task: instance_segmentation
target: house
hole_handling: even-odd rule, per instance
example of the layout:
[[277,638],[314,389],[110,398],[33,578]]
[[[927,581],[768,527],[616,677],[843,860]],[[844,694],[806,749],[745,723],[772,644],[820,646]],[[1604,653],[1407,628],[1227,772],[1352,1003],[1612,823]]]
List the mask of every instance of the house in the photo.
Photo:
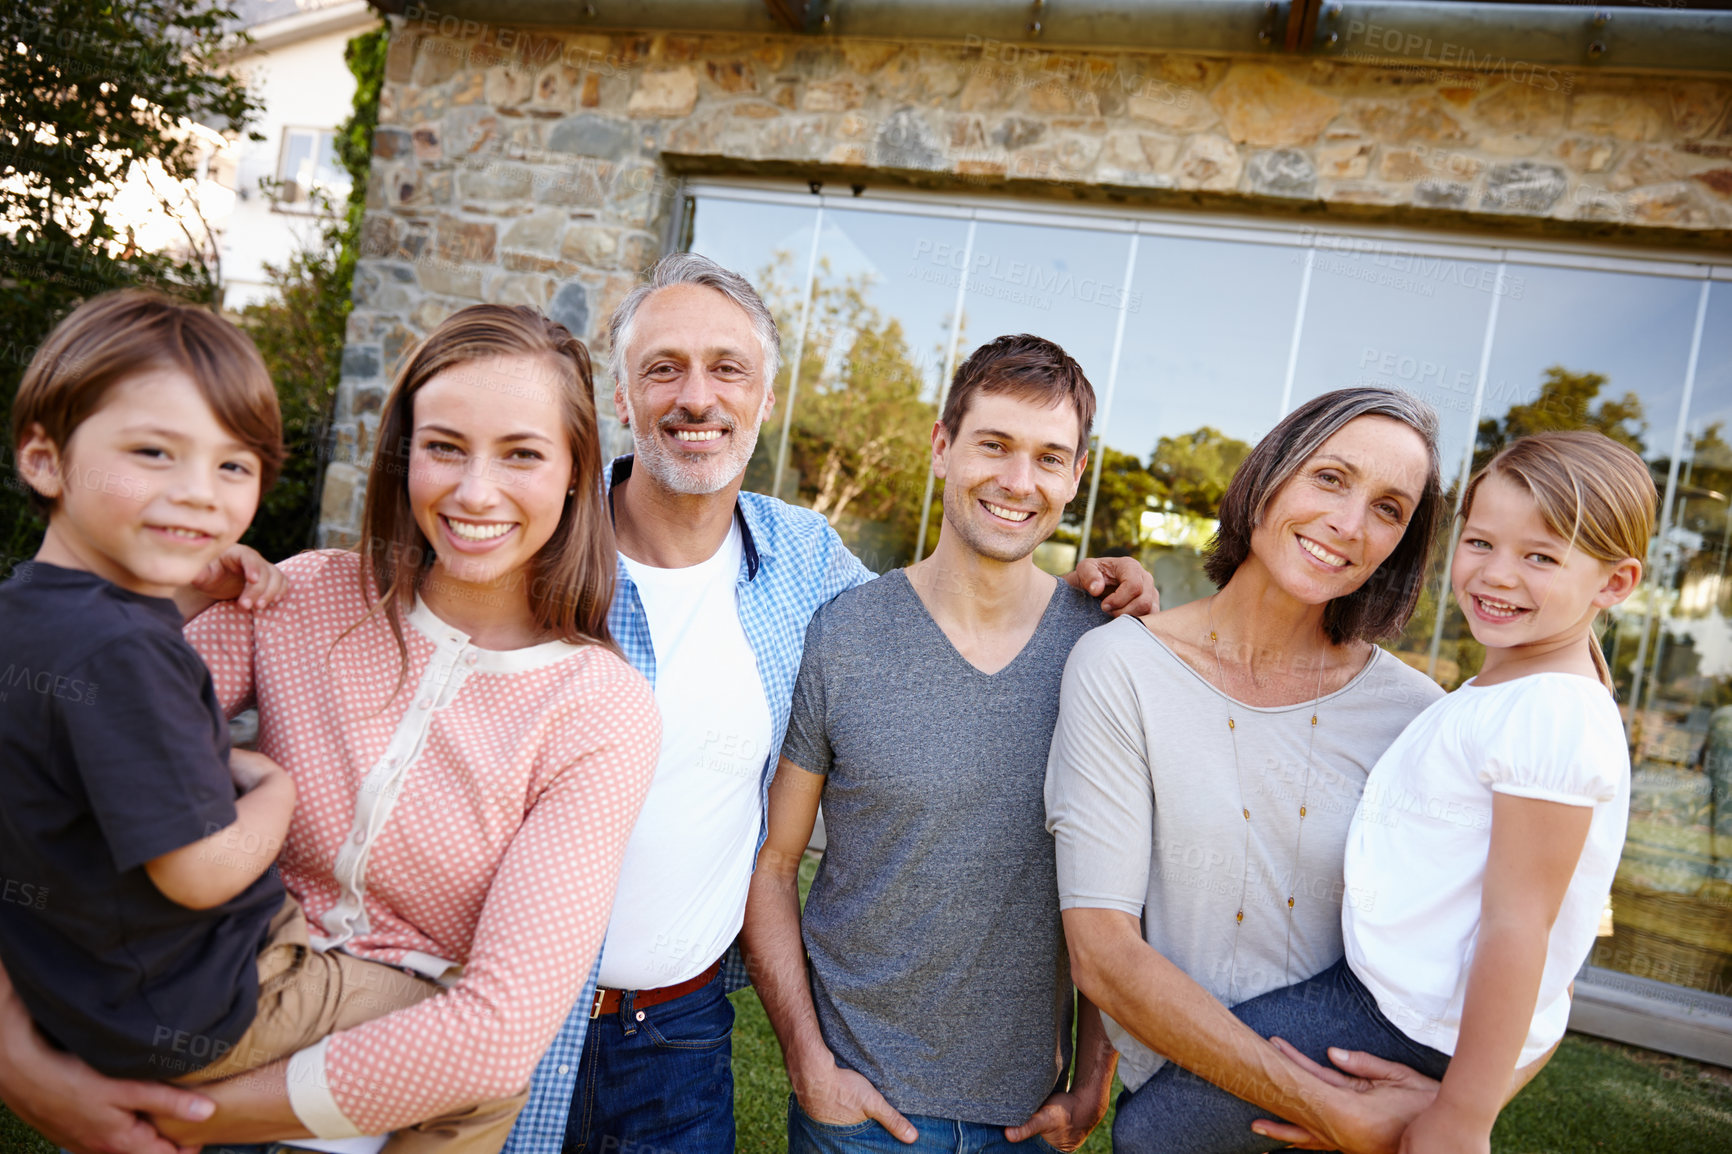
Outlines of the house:
[[252,41],[230,64],[265,107],[252,128],[265,136],[261,142],[240,138],[213,152],[209,164],[211,181],[232,195],[202,197],[209,223],[217,234],[226,309],[238,309],[270,295],[264,265],[282,265],[298,247],[321,243],[316,190],[332,198],[339,206],[349,193],[349,175],[335,157],[334,130],[350,116],[356,82],[344,62],[344,48],[350,38],[378,24],[379,16],[362,0],[235,0],[236,26],[246,29]]
[[[1477,455],[1524,429],[1589,423],[1629,442],[1650,462],[1665,500],[1647,590],[1622,608],[1606,638],[1636,752],[1636,791],[1613,928],[1578,983],[1577,1028],[1732,1065],[1732,726],[1712,711],[1732,698],[1726,572],[1732,541],[1732,14],[1689,4],[1515,5],[1441,2],[1110,0],[728,0],[551,4],[535,0],[382,0],[392,33],[320,535],[330,544],[354,540],[380,400],[403,353],[452,310],[480,300],[542,308],[603,353],[605,319],[642,270],[667,250],[695,248],[754,278],[783,321],[789,363],[747,484],[819,508],[877,569],[907,562],[932,539],[932,490],[915,446],[956,362],[985,337],[1026,329],[1057,339],[1081,362],[1102,396],[1093,471],[1053,563],[1106,548],[1141,555],[1174,601],[1198,589],[1196,535],[1235,456],[1300,400],[1355,382],[1407,389],[1442,416],[1447,482],[1458,486]],[[1450,685],[1474,657],[1439,572],[1438,587],[1395,650]],[[865,340],[889,369],[864,375],[851,353]]]

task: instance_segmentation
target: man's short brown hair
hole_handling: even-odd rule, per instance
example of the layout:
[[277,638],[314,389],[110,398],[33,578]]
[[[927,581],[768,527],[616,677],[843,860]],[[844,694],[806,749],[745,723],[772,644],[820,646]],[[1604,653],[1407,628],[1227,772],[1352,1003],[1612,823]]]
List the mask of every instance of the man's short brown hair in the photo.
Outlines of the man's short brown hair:
[[[109,389],[127,378],[159,369],[178,369],[191,380],[223,427],[260,458],[260,495],[274,484],[284,460],[280,408],[269,374],[252,341],[240,330],[207,309],[152,292],[130,289],[91,298],[62,320],[38,348],[24,374],[11,413],[12,445],[15,455],[36,424],[63,454],[76,428],[100,407]],[[46,516],[55,503],[31,490],[33,506]]]
[[977,348],[956,371],[940,418],[952,442],[958,437],[963,419],[974,397],[979,394],[1005,394],[1055,407],[1068,400],[1074,406],[1078,419],[1079,436],[1076,451],[1079,458],[1088,446],[1096,402],[1094,390],[1079,365],[1055,342],[1028,334],[1004,335]]

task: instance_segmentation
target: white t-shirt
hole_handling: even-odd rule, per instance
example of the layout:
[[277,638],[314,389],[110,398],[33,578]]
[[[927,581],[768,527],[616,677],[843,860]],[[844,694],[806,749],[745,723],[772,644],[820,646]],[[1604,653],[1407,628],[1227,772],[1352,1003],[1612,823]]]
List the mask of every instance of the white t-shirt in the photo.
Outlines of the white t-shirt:
[[1485,687],[1469,681],[1417,717],[1386,751],[1371,772],[1348,836],[1344,872],[1348,890],[1363,895],[1341,909],[1347,960],[1390,1021],[1415,1040],[1445,1053],[1455,1053],[1480,916],[1495,792],[1594,808],[1587,840],[1550,935],[1535,1013],[1518,1063],[1527,1064],[1549,1049],[1565,1032],[1570,1007],[1567,989],[1591,949],[1622,850],[1629,807],[1630,769],[1625,734],[1615,702],[1600,682],[1570,673],[1540,673]]
[[627,847],[601,961],[599,984],[616,989],[648,989],[677,984],[700,973],[724,953],[741,927],[760,821],[760,781],[771,739],[771,716],[754,655],[740,624],[736,588],[744,552],[737,519],[717,554],[697,565],[674,570],[652,567],[621,556],[645,609],[656,661],[655,695],[663,721],[662,745],[654,778]]

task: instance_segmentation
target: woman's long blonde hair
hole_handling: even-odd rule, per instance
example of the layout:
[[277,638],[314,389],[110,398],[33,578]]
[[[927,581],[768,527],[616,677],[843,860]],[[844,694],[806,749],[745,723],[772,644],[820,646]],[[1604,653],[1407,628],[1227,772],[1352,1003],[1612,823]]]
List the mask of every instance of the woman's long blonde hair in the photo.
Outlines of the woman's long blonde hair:
[[564,327],[529,307],[479,304],[457,311],[436,327],[405,362],[382,409],[364,503],[361,531],[362,590],[371,607],[366,619],[383,610],[398,646],[401,661],[397,690],[401,689],[409,665],[402,620],[436,555],[415,521],[407,492],[415,394],[432,378],[455,366],[509,356],[531,355],[550,367],[563,402],[564,428],[572,459],[572,483],[560,524],[524,572],[530,612],[543,633],[574,644],[591,643],[617,650],[606,622],[615,586],[617,558],[611,523],[603,508],[600,486],[601,456],[590,359],[586,346]]
[[[1517,484],[1532,497],[1548,530],[1592,559],[1613,564],[1630,557],[1644,564],[1654,525],[1658,494],[1648,466],[1634,451],[1595,431],[1579,430],[1538,433],[1520,438],[1506,447],[1470,479],[1463,496],[1461,517],[1468,517],[1478,486],[1493,473]],[[1590,630],[1588,642],[1595,667],[1606,689],[1614,691],[1610,669],[1597,636]]]

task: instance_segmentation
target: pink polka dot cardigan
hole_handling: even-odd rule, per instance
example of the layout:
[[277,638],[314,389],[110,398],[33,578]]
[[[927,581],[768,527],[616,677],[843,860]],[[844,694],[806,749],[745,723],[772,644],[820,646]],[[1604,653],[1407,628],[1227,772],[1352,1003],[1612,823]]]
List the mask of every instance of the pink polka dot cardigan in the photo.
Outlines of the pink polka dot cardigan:
[[659,714],[649,685],[623,659],[600,647],[552,642],[513,651],[481,650],[418,603],[404,623],[409,668],[398,689],[399,650],[381,614],[342,636],[366,615],[356,554],[331,550],[305,553],[281,564],[291,588],[285,599],[256,616],[229,603],[213,606],[187,625],[186,636],[210,666],[220,701],[231,714],[256,703],[260,717],[259,749],[292,773],[299,800],[278,865],[286,886],[303,904],[317,947],[410,969],[449,987],[421,1004],[330,1036],[291,1059],[288,1091],[297,1116],[321,1138],[378,1133],[521,1089],[579,994],[602,944],[624,848],[653,774],[660,738]]

